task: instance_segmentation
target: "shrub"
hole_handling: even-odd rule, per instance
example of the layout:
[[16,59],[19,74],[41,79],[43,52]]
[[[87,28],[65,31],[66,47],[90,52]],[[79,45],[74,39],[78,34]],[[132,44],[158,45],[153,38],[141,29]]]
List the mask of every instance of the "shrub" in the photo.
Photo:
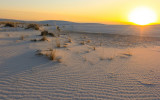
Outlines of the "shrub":
[[15,27],[14,23],[7,23],[6,22],[5,27]]
[[45,36],[48,35],[48,31],[45,30],[41,32],[41,36]]
[[40,29],[38,24],[29,24],[26,29],[32,29],[39,30]]
[[54,37],[56,36],[52,33],[49,33],[49,32],[45,30],[46,31],[42,31],[41,34],[41,36],[48,36],[46,35]]
[[70,37],[68,38],[68,42],[70,42],[71,44],[72,41]]
[[81,41],[80,43],[81,45],[85,45],[85,41]]
[[50,56],[50,60],[56,60],[56,50],[52,50]]
[[45,36],[44,36],[38,41],[48,41],[47,37]]

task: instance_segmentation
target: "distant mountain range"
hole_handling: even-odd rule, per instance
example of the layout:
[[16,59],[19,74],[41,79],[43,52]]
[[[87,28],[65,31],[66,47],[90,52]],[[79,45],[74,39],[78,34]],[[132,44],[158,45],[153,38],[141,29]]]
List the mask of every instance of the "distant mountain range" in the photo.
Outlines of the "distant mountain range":
[[56,20],[52,20],[38,21],[25,21],[21,20],[7,19],[0,19],[0,21],[5,21],[14,22],[27,23],[33,23],[42,24],[55,25],[104,25],[106,24],[94,23],[79,23],[67,21]]

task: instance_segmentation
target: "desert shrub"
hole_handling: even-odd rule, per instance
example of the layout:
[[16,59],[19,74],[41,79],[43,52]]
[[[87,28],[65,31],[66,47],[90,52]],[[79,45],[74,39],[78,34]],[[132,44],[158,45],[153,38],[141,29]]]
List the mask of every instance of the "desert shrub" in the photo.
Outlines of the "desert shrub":
[[85,45],[85,41],[81,41],[80,43],[81,45]]
[[71,44],[72,41],[70,37],[68,38],[68,42],[70,42]]
[[88,40],[85,42],[90,43],[91,43],[91,40]]
[[41,36],[45,36],[48,35],[48,31],[45,30],[41,32]]
[[32,29],[39,30],[40,28],[38,24],[29,24],[26,29]]
[[5,27],[15,27],[14,23],[7,23],[6,22]]
[[47,37],[45,36],[44,36],[38,41],[48,41]]
[[56,60],[56,50],[52,50],[50,54],[50,60]]
[[46,31],[42,31],[41,34],[41,36],[48,36],[46,35],[54,37],[56,36],[52,33],[49,33],[49,32],[45,30]]
[[56,29],[59,33],[61,30],[59,26],[56,26]]

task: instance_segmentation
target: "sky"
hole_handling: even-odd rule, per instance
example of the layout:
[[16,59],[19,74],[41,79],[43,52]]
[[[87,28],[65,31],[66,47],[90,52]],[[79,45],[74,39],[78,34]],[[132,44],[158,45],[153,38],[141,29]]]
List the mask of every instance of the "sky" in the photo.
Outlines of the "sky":
[[61,20],[77,22],[91,22],[95,23],[114,24],[130,24],[128,17],[131,11],[137,7],[145,6],[153,10],[156,14],[158,19],[155,23],[159,24],[160,22],[160,8],[159,3],[160,5],[160,0],[0,0],[0,18],[14,19],[23,20]]

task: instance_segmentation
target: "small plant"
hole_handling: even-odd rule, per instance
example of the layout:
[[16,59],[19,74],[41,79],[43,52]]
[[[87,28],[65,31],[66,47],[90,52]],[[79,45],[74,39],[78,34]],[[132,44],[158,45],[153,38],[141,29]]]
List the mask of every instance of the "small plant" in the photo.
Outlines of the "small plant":
[[96,48],[97,47],[93,46],[93,50],[96,50]]
[[59,33],[61,30],[59,26],[56,26],[56,29]]
[[45,36],[48,35],[48,31],[45,30],[41,32],[41,36]]
[[52,61],[56,60],[56,50],[52,50],[50,54],[50,60],[54,60]]
[[14,23],[7,23],[6,22],[5,27],[15,27]]
[[85,45],[85,41],[81,41],[80,43],[81,45]]
[[65,48],[67,48],[67,45],[62,46]]
[[56,29],[58,33],[58,37],[60,37],[60,34],[61,30],[59,26],[56,26]]
[[29,24],[26,29],[32,29],[39,30],[40,28],[38,24]]
[[88,40],[85,42],[90,43],[91,43],[91,40]]
[[45,36],[44,36],[38,41],[48,41],[47,37]]
[[72,42],[71,38],[68,38],[68,42],[72,43],[70,42]]
[[54,33],[48,33],[48,36],[56,37]]
[[54,33],[49,33],[49,32],[45,30],[46,31],[42,31],[40,36],[50,36],[55,37]]

